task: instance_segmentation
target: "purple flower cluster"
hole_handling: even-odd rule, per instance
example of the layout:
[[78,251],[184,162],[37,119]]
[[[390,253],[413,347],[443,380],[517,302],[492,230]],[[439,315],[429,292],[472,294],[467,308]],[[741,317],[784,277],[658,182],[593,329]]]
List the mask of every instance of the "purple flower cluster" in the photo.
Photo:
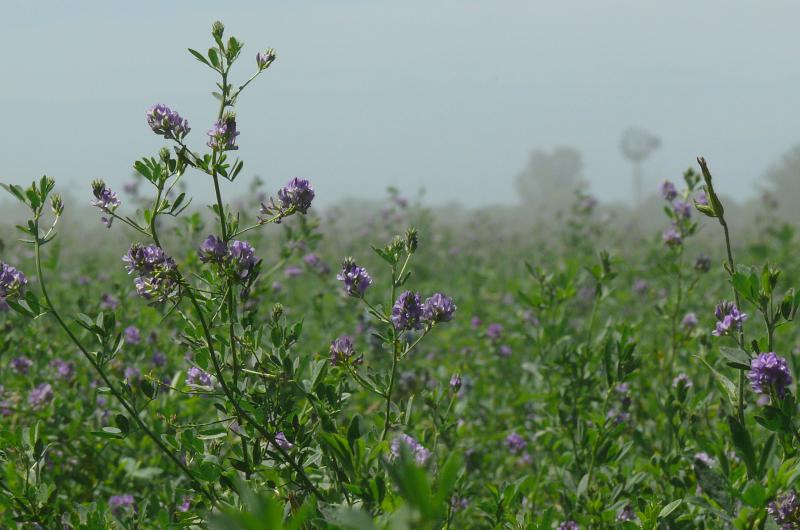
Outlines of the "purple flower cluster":
[[330,271],[330,267],[323,261],[314,253],[309,253],[303,257],[303,261],[307,266],[321,275],[327,275]]
[[423,310],[419,294],[411,291],[404,291],[398,298],[392,308],[391,316],[391,320],[396,330],[401,331],[415,329],[420,329],[423,325],[422,319],[423,315]]
[[136,345],[140,344],[141,340],[141,335],[139,329],[135,326],[132,325],[127,327],[124,331],[124,340],[126,344],[131,345]]
[[738,308],[733,302],[727,301],[723,301],[718,304],[715,309],[715,315],[717,322],[715,329],[712,333],[715,336],[723,336],[728,335],[731,331],[741,329],[743,322],[747,320],[748,316],[746,313],[740,312]]
[[[333,341],[330,346],[330,361],[332,365],[339,365],[347,362],[356,354],[353,339],[350,335],[341,335]],[[354,362],[360,363],[362,359],[358,359]]]
[[580,529],[579,525],[574,521],[570,520],[568,521],[562,522],[557,528],[556,530],[580,530]]
[[187,120],[183,119],[179,114],[163,104],[156,104],[146,112],[147,122],[155,134],[160,135],[167,139],[171,139],[180,140],[190,132],[190,128]]
[[276,54],[274,49],[270,48],[269,49],[256,53],[256,62],[259,70],[263,70],[269,67],[276,58]]
[[452,299],[440,293],[436,293],[425,300],[422,308],[423,316],[423,320],[430,323],[437,323],[450,321],[457,308]]
[[626,505],[621,509],[619,511],[616,518],[618,522],[623,522],[634,521],[638,518],[630,505]]
[[236,139],[240,133],[237,130],[235,116],[229,115],[215,123],[211,129],[207,133],[208,137],[207,146],[216,151],[222,151],[237,150]]
[[22,292],[24,288],[29,282],[23,273],[14,267],[3,262],[0,262],[0,306],[6,306],[6,300],[18,297]]
[[299,178],[294,178],[278,191],[278,198],[285,210],[292,208],[301,213],[306,214],[315,196],[314,190],[308,180]]
[[118,512],[126,510],[135,510],[135,500],[133,496],[129,494],[124,494],[120,495],[111,496],[108,501],[109,508],[113,511]]
[[49,383],[42,383],[31,390],[28,396],[28,402],[31,407],[38,408],[48,403],[53,399],[54,395],[52,387]]
[[20,356],[11,360],[10,364],[12,369],[16,372],[22,375],[28,375],[29,369],[33,364],[30,359],[24,356]]
[[669,227],[663,232],[662,237],[663,242],[668,246],[673,247],[678,246],[682,244],[682,237],[679,231],[674,227]]
[[126,268],[129,274],[138,274],[133,281],[138,294],[148,300],[152,299],[161,302],[165,301],[174,294],[178,286],[176,279],[177,267],[173,259],[167,255],[160,247],[153,245],[143,246],[134,242],[128,252],[122,259],[126,264]]
[[61,379],[66,380],[71,379],[74,374],[75,367],[73,362],[69,361],[64,361],[60,359],[55,359],[49,364],[54,368],[56,372],[56,376]]
[[213,385],[212,376],[208,373],[198,367],[192,366],[187,371],[186,384],[190,385],[201,386],[209,387]]
[[677,190],[674,185],[671,181],[667,180],[661,186],[661,193],[664,200],[671,202],[676,198],[678,194]]
[[431,452],[420,444],[416,439],[406,434],[400,434],[393,439],[390,445],[391,452],[394,458],[400,457],[404,446],[413,456],[418,465],[424,465],[429,459],[431,455]]
[[689,312],[682,318],[681,324],[684,328],[689,329],[694,329],[699,324],[698,319],[695,313]]
[[680,373],[673,379],[672,384],[672,388],[680,388],[678,387],[686,388],[690,388],[694,385],[688,375],[684,373]]
[[486,331],[486,335],[490,340],[495,341],[500,339],[503,333],[503,326],[498,323],[493,323],[488,326]]
[[228,247],[220,238],[210,234],[197,250],[198,258],[205,263],[215,263],[222,266],[229,266],[238,279],[245,280],[249,278],[256,267],[262,260],[255,255],[255,249],[248,243],[244,241],[232,240]]
[[786,387],[792,383],[792,377],[786,360],[773,352],[759,354],[756,358],[751,361],[750,370],[747,375],[753,389],[756,393],[763,394],[770,394],[771,389],[774,389],[778,397],[783,397],[785,393]]
[[94,198],[91,202],[92,205],[98,208],[109,215],[101,217],[101,221],[108,228],[112,227],[113,217],[111,214],[122,204],[116,193],[106,186],[103,180],[94,180],[92,183],[92,191]]
[[526,448],[527,444],[526,440],[520,435],[515,431],[514,431],[507,435],[504,442],[508,450],[512,453],[516,454],[522,452]]
[[792,530],[800,528],[800,499],[795,491],[789,491],[768,504],[767,509],[769,515],[773,517],[776,523],[780,526],[781,530]]
[[291,450],[294,446],[286,437],[284,432],[280,431],[275,436],[275,442],[279,447],[285,451]]
[[346,258],[343,263],[341,272],[337,276],[337,280],[344,282],[345,291],[348,295],[359,298],[363,297],[367,289],[372,283],[372,279],[365,268],[358,266],[352,258]]

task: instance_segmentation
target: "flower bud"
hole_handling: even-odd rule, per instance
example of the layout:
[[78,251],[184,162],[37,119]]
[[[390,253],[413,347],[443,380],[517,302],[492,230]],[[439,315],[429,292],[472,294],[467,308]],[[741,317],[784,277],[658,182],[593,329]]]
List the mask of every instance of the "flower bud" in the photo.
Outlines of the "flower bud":
[[220,21],[215,21],[212,25],[212,36],[216,39],[221,39],[224,33],[224,24]]

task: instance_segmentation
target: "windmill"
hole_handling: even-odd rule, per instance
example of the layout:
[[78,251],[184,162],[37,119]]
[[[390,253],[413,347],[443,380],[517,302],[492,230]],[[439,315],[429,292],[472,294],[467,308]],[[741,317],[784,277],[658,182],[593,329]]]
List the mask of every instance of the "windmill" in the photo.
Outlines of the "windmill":
[[620,147],[624,157],[630,161],[633,166],[634,187],[634,199],[637,205],[641,203],[642,195],[642,163],[660,146],[661,140],[657,137],[642,128],[632,127],[624,131],[621,137]]

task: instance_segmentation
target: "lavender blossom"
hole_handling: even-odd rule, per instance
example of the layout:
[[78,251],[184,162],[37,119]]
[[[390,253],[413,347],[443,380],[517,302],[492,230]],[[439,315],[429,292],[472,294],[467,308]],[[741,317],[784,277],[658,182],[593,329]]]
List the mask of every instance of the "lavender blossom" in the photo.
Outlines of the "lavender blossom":
[[630,505],[626,505],[621,509],[619,511],[616,518],[618,522],[623,522],[634,521],[638,518]]
[[695,462],[701,463],[707,467],[711,467],[714,465],[714,461],[712,457],[705,452],[699,452],[694,455]]
[[294,446],[286,437],[284,432],[280,431],[275,436],[275,442],[279,447],[285,451],[291,450]]
[[303,269],[297,266],[289,265],[284,270],[284,276],[287,278],[293,278],[303,275]]
[[668,180],[661,185],[661,193],[664,200],[671,202],[676,198],[678,194],[674,184]]
[[672,387],[675,388],[683,387],[684,388],[690,388],[694,385],[688,375],[684,373],[680,373],[673,379],[672,383]]
[[0,262],[0,305],[5,305],[6,299],[14,299],[21,295],[25,287],[29,282],[23,273],[14,267],[3,262]]
[[260,71],[266,69],[273,63],[276,58],[276,54],[274,49],[269,48],[256,54],[256,60],[257,66]]
[[30,359],[24,356],[20,356],[11,360],[10,364],[12,369],[18,373],[22,375],[28,374],[29,370],[33,363]]
[[332,365],[337,365],[345,363],[355,355],[355,351],[353,338],[348,335],[341,335],[333,341],[330,346],[330,361]]
[[197,253],[200,260],[204,263],[214,262],[212,263],[222,264],[228,253],[228,249],[225,243],[219,238],[214,235],[209,235],[203,243],[198,248]]
[[457,308],[452,299],[440,293],[439,292],[426,299],[422,307],[423,319],[426,322],[431,324],[450,321]]
[[310,268],[315,271],[319,274],[324,275],[328,274],[330,271],[330,267],[315,254],[313,253],[309,253],[303,257],[303,262]]
[[404,446],[413,456],[418,465],[424,465],[429,459],[432,453],[424,447],[414,438],[406,434],[400,434],[393,439],[390,445],[391,452],[394,458],[399,458]]
[[489,339],[494,341],[499,339],[502,335],[503,331],[503,326],[497,323],[493,323],[488,326],[486,331],[486,335]]
[[451,377],[449,385],[451,389],[454,393],[458,393],[462,386],[462,379],[459,374],[455,374]]
[[662,237],[663,242],[667,245],[672,247],[682,245],[682,237],[680,233],[673,227],[669,227],[663,232]]
[[777,524],[780,525],[781,530],[792,530],[800,528],[800,499],[795,491],[793,490],[780,496],[768,504],[767,511],[774,519]]
[[187,370],[186,383],[187,385],[202,386],[208,387],[212,386],[212,376],[208,373],[198,367],[192,366]]
[[689,311],[683,318],[681,322],[682,326],[687,329],[692,329],[698,326],[698,319],[695,313]]
[[56,372],[56,376],[60,379],[67,380],[71,379],[74,374],[74,363],[70,361],[64,361],[60,359],[55,359],[49,364],[54,368]]
[[243,241],[235,240],[231,241],[228,253],[230,263],[235,267],[239,278],[245,280],[249,278],[255,267],[261,263],[261,259],[256,257],[254,248],[248,243]]
[[647,281],[643,279],[636,279],[633,285],[633,291],[637,294],[641,294],[645,293],[648,289],[649,285]]
[[34,408],[38,408],[48,403],[53,399],[54,395],[52,387],[49,383],[42,383],[30,391],[28,398],[29,405]]
[[556,530],[580,530],[580,528],[578,524],[574,521],[569,520],[569,521],[562,522],[557,528]]
[[163,353],[155,350],[151,357],[151,362],[154,366],[158,367],[162,367],[166,365],[167,361],[166,357]]
[[133,243],[128,252],[122,259],[125,263],[129,274],[139,274],[134,280],[134,284],[139,295],[147,299],[153,299],[162,302],[171,297],[179,285],[176,280],[177,268],[173,259],[164,253],[162,249],[155,245],[142,246],[137,243]]
[[148,124],[155,134],[162,136],[167,139],[171,139],[180,140],[188,134],[191,130],[187,120],[183,119],[179,114],[163,104],[156,104],[147,111],[146,115]]
[[299,178],[293,178],[283,187],[279,190],[277,194],[284,210],[294,208],[298,213],[306,214],[315,196],[314,190],[308,180]]
[[108,505],[111,510],[118,513],[122,511],[131,510],[135,510],[135,500],[133,496],[129,494],[119,495],[111,496],[108,501]]
[[359,267],[352,258],[346,258],[343,263],[341,272],[337,276],[337,280],[344,282],[345,292],[351,296],[361,298],[363,297],[367,289],[372,283],[372,279],[364,267]]
[[507,435],[504,442],[509,451],[515,454],[519,453],[524,450],[527,444],[526,440],[520,435],[514,431]]
[[773,352],[759,354],[756,358],[751,361],[750,370],[747,375],[753,389],[756,393],[763,394],[769,394],[772,389],[774,389],[778,397],[782,398],[785,394],[786,387],[792,384],[792,377],[786,359],[780,357]]
[[398,298],[392,308],[391,320],[396,330],[399,331],[415,329],[420,329],[422,326],[423,309],[420,302],[420,298],[419,294],[411,291],[404,291]]
[[727,301],[723,301],[718,304],[715,309],[715,315],[718,321],[712,335],[717,336],[723,336],[728,335],[732,331],[741,329],[742,325],[748,318],[747,314],[739,311],[738,307],[733,302]]
[[240,134],[237,130],[235,115],[228,115],[217,121],[207,133],[208,137],[207,146],[216,151],[220,151],[239,150],[235,142],[238,135]]
[[109,310],[114,311],[119,305],[119,301],[113,294],[109,293],[104,293],[101,298],[100,307],[103,310]]
[[692,206],[687,202],[678,200],[673,203],[673,210],[676,215],[685,219],[689,219],[691,216]]
[[98,179],[92,182],[92,191],[95,198],[90,203],[109,215],[101,217],[101,221],[109,228],[112,226],[113,218],[113,214],[117,208],[122,204],[116,193],[106,186],[104,181]]
[[132,325],[127,327],[124,331],[124,340],[126,344],[131,345],[136,345],[140,344],[141,340],[141,335],[139,329]]

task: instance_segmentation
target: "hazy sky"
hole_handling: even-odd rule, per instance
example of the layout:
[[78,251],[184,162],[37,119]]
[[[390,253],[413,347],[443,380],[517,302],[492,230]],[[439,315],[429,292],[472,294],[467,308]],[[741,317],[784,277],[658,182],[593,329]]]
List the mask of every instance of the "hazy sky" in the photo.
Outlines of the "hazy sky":
[[[797,31],[800,2],[711,0],[523,1],[489,0],[322,1],[52,2],[0,0],[2,19],[0,182],[26,183],[44,173],[55,176],[62,187],[88,195],[90,179],[101,177],[117,187],[129,177],[134,159],[155,153],[162,144],[147,128],[143,114],[152,103],[163,102],[187,117],[193,129],[189,142],[200,148],[216,112],[212,72],[188,55],[185,48],[207,49],[210,23],[217,18],[247,45],[235,76],[242,80],[254,70],[254,54],[269,45],[278,51],[278,62],[244,93],[239,106],[240,154],[245,160],[245,178],[259,173],[273,189],[295,175],[312,179],[321,203],[351,195],[379,197],[390,183],[410,194],[424,185],[430,202],[457,200],[471,205],[515,201],[513,177],[525,164],[531,148],[571,144],[584,152],[585,176],[601,199],[628,197],[630,169],[618,149],[620,132],[630,125],[640,125],[660,135],[664,145],[648,162],[647,171],[653,183],[679,175],[698,154],[705,154],[725,191],[741,197],[752,194],[766,167],[800,139],[800,43]],[[200,174],[190,176],[192,194],[207,198],[210,184]]]

